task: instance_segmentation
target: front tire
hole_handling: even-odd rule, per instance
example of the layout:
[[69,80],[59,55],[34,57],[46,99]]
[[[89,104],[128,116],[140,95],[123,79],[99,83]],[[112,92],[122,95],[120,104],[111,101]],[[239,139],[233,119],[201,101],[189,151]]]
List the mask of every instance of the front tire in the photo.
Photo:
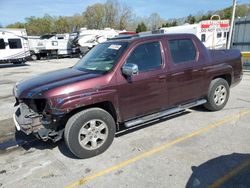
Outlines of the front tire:
[[89,158],[98,155],[102,153],[110,146],[113,141],[115,134],[115,122],[112,116],[106,111],[102,109],[98,108],[92,108],[90,109],[84,110],[72,116],[68,121],[65,127],[64,136],[65,142],[71,152],[76,156],[80,158]]
[[210,85],[207,97],[208,102],[204,105],[205,107],[206,108],[211,111],[216,111],[220,110],[224,108],[228,100],[230,92],[229,86],[228,82],[224,79],[220,78],[219,78],[212,80],[212,81]]

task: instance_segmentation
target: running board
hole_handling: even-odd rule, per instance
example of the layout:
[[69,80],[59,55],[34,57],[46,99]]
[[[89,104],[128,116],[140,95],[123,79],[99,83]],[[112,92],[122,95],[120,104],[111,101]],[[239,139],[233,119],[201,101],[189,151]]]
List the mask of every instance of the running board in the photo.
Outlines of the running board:
[[139,118],[126,122],[125,123],[125,127],[128,128],[132,127],[136,125],[145,123],[150,121],[153,120],[168,116],[173,114],[184,110],[188,108],[190,108],[201,105],[206,103],[207,101],[206,99],[203,99],[193,102],[178,106],[164,111],[158,112],[154,114],[149,115]]

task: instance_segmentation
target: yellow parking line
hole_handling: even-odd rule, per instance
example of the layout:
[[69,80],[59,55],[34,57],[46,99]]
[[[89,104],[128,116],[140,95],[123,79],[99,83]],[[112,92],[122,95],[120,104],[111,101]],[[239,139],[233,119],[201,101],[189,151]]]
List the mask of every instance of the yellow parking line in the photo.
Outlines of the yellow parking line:
[[242,56],[242,57],[246,58],[250,58],[250,52],[241,52]]
[[88,181],[95,179],[98,177],[103,176],[117,170],[136,162],[142,159],[153,155],[169,148],[174,145],[194,137],[199,135],[224,124],[238,119],[243,116],[249,115],[250,113],[250,109],[248,109],[237,114],[228,116],[206,127],[200,129],[191,133],[178,138],[174,140],[161,145],[157,147],[140,154],[137,155],[129,159],[110,167],[106,169],[100,171],[89,176],[83,178],[74,182],[67,186],[65,187],[67,188],[76,187],[81,185],[87,182]]
[[217,180],[211,185],[210,184],[209,188],[217,188],[219,187],[224,183],[236,175],[241,171],[247,167],[250,166],[250,160],[247,160],[245,161],[241,164],[238,166],[234,168],[228,173]]

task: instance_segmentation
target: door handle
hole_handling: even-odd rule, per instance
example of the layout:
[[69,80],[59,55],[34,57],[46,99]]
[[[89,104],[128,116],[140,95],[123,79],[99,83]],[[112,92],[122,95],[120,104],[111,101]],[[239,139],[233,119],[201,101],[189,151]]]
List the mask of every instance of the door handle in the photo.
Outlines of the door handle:
[[158,79],[162,79],[160,80],[165,79],[166,79],[166,75],[160,75],[159,74]]
[[183,72],[178,72],[170,75],[172,76],[176,76],[183,75],[185,73]]

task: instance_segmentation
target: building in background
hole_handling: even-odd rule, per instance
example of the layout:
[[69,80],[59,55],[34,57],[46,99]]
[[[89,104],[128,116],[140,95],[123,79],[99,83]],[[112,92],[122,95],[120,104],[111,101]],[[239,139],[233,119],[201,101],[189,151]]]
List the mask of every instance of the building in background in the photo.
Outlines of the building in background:
[[232,48],[241,50],[243,52],[250,52],[250,13],[247,17],[239,18],[236,19],[234,25],[234,31],[233,35]]

